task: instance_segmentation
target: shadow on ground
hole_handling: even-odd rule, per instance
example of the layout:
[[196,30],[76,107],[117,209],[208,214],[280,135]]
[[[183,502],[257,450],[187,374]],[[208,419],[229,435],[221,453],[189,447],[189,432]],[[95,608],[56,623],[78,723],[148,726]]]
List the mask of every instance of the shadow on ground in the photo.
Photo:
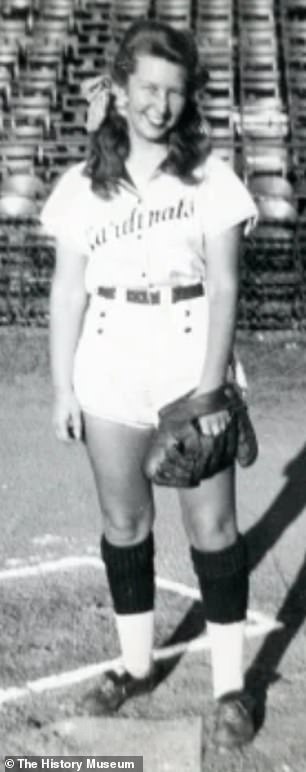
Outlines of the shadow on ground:
[[[266,700],[269,686],[278,680],[277,668],[286,650],[302,625],[306,616],[306,559],[305,559],[292,586],[289,591],[277,615],[277,620],[282,623],[282,627],[274,631],[266,638],[246,676],[246,688],[254,696],[256,704],[256,717],[257,731],[264,723]],[[250,570],[254,570],[280,538],[284,532],[302,512],[306,504],[306,444],[299,454],[288,463],[284,470],[286,482],[260,520],[245,533],[249,556]],[[185,616],[170,638],[164,642],[164,646],[181,642],[187,642],[202,633],[205,626],[205,614],[201,603],[195,602],[190,608]],[[166,678],[176,666],[182,655],[178,655],[159,664],[156,675],[156,685]]]

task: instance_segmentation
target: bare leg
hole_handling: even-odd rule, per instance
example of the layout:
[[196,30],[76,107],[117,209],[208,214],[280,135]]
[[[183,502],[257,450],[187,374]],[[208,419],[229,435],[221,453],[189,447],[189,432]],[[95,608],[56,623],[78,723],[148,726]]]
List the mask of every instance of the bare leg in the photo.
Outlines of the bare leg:
[[179,493],[184,525],[190,544],[201,550],[214,551],[221,550],[233,544],[237,537],[235,490],[234,470],[230,468],[203,482],[198,488],[190,489],[180,489]]
[[151,434],[151,429],[145,430],[85,415],[85,428],[87,448],[95,479],[103,520],[102,554],[105,564],[116,614],[117,627],[122,650],[123,662],[127,671],[137,678],[143,678],[151,668],[153,637],[154,577],[153,570],[153,538],[152,529],[154,517],[154,506],[151,485],[142,472],[142,462],[147,449]]
[[149,482],[142,472],[142,461],[147,450],[151,435],[151,430],[140,429],[90,416],[86,413],[84,418],[87,450],[94,474],[103,522],[103,529],[106,536],[113,544],[122,545],[130,545],[143,540],[151,530],[154,518],[154,508],[152,490]]

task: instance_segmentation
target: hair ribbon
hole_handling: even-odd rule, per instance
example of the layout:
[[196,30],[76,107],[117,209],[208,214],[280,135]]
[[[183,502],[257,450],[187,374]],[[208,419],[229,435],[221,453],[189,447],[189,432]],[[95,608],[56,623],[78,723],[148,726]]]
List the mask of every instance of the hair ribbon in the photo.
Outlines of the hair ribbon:
[[113,83],[111,77],[108,73],[102,73],[101,75],[84,80],[81,86],[81,96],[87,101],[89,106],[87,115],[86,128],[88,132],[92,132],[98,129],[99,125],[105,120],[110,99],[113,92]]

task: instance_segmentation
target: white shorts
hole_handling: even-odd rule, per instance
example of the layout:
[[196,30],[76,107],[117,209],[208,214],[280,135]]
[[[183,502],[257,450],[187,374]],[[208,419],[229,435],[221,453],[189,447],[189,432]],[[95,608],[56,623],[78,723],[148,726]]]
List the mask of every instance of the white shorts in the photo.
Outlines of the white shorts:
[[116,297],[112,299],[95,295],[91,297],[75,357],[74,370],[74,389],[82,410],[97,417],[139,426],[155,426],[158,422],[158,411],[162,406],[197,387],[202,371],[205,358],[208,322],[208,305],[205,295],[173,302],[171,296],[171,288],[163,287],[161,291],[161,302],[153,305],[127,301],[125,289],[117,290]]

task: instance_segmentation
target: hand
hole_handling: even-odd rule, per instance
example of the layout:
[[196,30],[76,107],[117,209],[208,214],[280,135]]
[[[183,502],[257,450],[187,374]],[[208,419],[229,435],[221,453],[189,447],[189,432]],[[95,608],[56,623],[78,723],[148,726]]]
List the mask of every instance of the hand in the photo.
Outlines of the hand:
[[203,434],[216,436],[225,430],[230,421],[230,415],[227,409],[198,418]]
[[67,392],[56,395],[53,413],[53,424],[56,437],[61,441],[69,443],[75,440],[80,440],[82,435],[82,420],[80,406],[72,390]]

